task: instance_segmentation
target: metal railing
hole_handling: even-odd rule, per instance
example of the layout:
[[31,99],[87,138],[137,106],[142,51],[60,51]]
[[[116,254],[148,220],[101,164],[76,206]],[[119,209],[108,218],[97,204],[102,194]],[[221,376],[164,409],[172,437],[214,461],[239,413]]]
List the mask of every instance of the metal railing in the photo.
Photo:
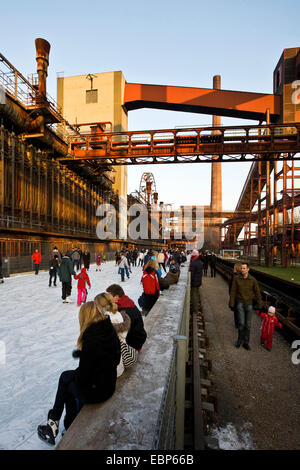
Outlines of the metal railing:
[[187,282],[183,307],[177,333],[173,338],[174,341],[171,361],[165,387],[160,409],[156,432],[153,440],[152,449],[157,450],[173,449],[180,450],[184,450],[184,428],[185,406],[185,387],[186,377],[185,370],[188,359],[189,326],[190,314],[190,273],[188,273]]
[[29,106],[35,103],[36,99],[36,90],[30,83],[9,61],[0,53],[0,82],[8,94],[19,101],[25,106]]

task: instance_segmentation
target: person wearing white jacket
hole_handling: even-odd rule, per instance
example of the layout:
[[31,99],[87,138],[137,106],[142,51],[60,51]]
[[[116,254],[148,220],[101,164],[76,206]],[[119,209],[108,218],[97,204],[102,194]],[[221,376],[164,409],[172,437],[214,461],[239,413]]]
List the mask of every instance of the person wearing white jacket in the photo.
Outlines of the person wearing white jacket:
[[157,260],[159,264],[159,267],[162,268],[162,266],[164,270],[166,273],[165,260],[165,256],[163,251],[159,252],[159,253],[157,257]]
[[139,254],[138,259],[139,261],[138,266],[143,266],[144,252],[141,251]]

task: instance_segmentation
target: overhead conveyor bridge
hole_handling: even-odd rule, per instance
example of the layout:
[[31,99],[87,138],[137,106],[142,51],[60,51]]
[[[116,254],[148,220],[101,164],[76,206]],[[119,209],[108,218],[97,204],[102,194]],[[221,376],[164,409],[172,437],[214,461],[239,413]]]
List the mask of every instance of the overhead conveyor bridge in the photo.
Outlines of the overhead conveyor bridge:
[[126,165],[149,164],[184,163],[221,162],[292,160],[300,160],[300,122],[276,125],[236,126],[203,128],[173,129],[123,132],[107,133],[90,133],[72,136],[69,141],[69,151],[67,156],[59,159],[64,164],[94,160],[99,165]]

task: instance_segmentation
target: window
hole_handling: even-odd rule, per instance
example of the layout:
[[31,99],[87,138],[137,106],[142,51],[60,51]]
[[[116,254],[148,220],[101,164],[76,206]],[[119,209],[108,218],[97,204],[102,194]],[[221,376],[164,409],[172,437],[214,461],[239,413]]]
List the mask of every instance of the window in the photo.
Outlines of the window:
[[86,104],[97,103],[98,101],[98,90],[96,89],[92,89],[90,90],[86,90]]

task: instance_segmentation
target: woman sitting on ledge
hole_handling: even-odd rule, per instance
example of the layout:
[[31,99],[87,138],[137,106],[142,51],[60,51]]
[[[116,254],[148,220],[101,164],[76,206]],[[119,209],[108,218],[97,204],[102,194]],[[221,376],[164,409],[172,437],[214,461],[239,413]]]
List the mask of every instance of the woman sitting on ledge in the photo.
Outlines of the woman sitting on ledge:
[[71,370],[63,372],[60,377],[56,397],[53,407],[48,413],[48,424],[38,426],[38,436],[44,441],[54,446],[58,433],[60,420],[65,406],[66,413],[64,420],[65,430],[69,427],[85,403],[99,403],[106,400],[112,396],[115,390],[117,375],[117,367],[120,361],[120,342],[109,317],[108,318],[100,307],[96,308],[95,302],[88,302],[81,306],[79,313],[80,334],[77,343],[79,349],[73,352],[73,357],[80,357],[79,366],[76,370]]

